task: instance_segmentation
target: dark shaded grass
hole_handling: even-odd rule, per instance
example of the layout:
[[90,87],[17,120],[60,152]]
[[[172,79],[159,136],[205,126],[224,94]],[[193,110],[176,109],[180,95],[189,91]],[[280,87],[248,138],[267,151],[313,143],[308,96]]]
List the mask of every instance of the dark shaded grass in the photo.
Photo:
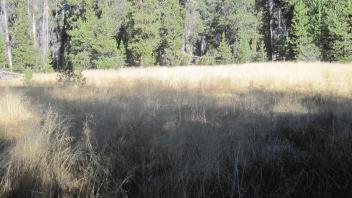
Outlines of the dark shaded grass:
[[[81,196],[90,197],[94,196],[109,197],[348,197],[352,196],[352,138],[351,134],[352,115],[352,105],[350,100],[329,95],[314,95],[306,96],[299,93],[276,93],[253,89],[245,93],[231,93],[234,99],[223,103],[217,99],[201,91],[187,90],[160,89],[160,87],[148,87],[148,93],[142,90],[133,95],[127,95],[111,88],[83,88],[76,92],[95,90],[98,98],[91,100],[70,101],[56,98],[49,94],[52,87],[23,87],[16,90],[25,93],[43,112],[50,105],[57,109],[61,116],[69,119],[71,124],[71,135],[76,137],[77,145],[80,139],[78,131],[88,122],[96,142],[94,146],[103,164],[110,174],[96,180],[104,181],[103,186],[90,194],[82,192]],[[299,101],[308,111],[308,113],[276,113],[271,110],[282,98],[287,96]],[[55,196],[63,196],[68,192],[62,192],[59,185]],[[22,191],[19,187],[14,191]]]

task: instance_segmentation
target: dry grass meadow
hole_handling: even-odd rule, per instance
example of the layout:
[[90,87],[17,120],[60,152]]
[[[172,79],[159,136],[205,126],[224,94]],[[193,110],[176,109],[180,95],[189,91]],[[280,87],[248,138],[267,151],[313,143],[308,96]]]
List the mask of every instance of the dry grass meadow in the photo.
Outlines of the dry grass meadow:
[[127,68],[114,71],[84,71],[87,82],[84,86],[57,84],[56,74],[35,74],[30,83],[20,80],[0,82],[0,197],[138,197],[142,198],[171,197],[177,198],[236,197],[352,197],[352,64],[302,63],[266,63],[228,66],[210,66]]

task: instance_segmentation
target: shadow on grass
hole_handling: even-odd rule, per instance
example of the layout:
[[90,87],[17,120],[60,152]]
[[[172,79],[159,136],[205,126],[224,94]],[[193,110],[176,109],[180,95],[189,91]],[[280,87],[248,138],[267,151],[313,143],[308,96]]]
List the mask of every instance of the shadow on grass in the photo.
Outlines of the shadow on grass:
[[[131,95],[125,94],[111,88],[85,88],[75,90],[76,94],[83,96],[73,100],[68,100],[63,96],[53,96],[51,91],[54,87],[18,87],[14,90],[24,93],[43,112],[50,106],[57,110],[63,118],[70,120],[72,134],[79,141],[80,131],[84,124],[88,122],[96,141],[95,147],[110,175],[105,181],[99,193],[103,196],[154,197],[348,197],[352,195],[352,141],[351,137],[352,115],[352,103],[350,99],[332,96],[312,95],[307,96],[299,93],[290,93],[268,92],[253,89],[245,93],[230,93],[231,97],[224,99],[215,98],[200,92],[152,88],[147,91],[142,89]],[[84,98],[84,94],[93,90],[96,98]],[[289,112],[299,108],[304,110]],[[293,103],[297,106],[290,107]]]

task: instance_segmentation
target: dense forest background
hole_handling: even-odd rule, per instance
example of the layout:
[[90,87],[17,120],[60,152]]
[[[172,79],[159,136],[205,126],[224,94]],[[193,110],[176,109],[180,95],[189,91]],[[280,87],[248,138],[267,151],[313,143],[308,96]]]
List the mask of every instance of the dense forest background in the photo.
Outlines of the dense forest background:
[[275,60],[328,61],[352,61],[352,0],[346,0],[98,0],[1,0],[0,68],[5,67],[15,71],[22,71],[29,69],[42,72],[55,70],[60,71],[70,69],[103,69],[130,66],[208,64],[223,64]]

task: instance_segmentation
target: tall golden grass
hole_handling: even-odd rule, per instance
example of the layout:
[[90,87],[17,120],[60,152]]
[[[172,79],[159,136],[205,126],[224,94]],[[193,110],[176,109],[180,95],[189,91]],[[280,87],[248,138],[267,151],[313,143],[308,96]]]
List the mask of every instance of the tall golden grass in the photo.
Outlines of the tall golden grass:
[[[321,93],[335,91],[340,95],[345,96],[350,94],[349,88],[352,82],[351,78],[352,72],[352,64],[348,63],[344,64],[334,63],[312,63],[274,62],[271,63],[263,63],[236,65],[212,66],[190,66],[168,67],[127,68],[116,70],[94,70],[84,71],[83,74],[87,79],[87,84],[92,86],[99,87],[114,86],[118,83],[131,83],[141,80],[154,80],[174,86],[182,86],[195,87],[203,85],[213,86],[220,86],[220,88],[245,90],[250,86],[261,87],[273,91],[297,90],[295,91],[309,92],[313,91]],[[57,80],[57,73],[49,74],[34,74],[32,84],[37,85],[48,85],[56,84]],[[16,85],[24,85],[24,81],[20,79],[0,83],[1,86]]]
[[352,64],[303,63],[262,63],[239,65],[135,68],[101,71],[84,71],[83,75],[87,78],[86,86],[57,84],[57,74],[35,74],[29,84],[21,79],[0,82],[0,161],[1,195],[9,197],[203,197],[349,197],[352,193],[352,172],[350,168],[352,164],[352,137],[351,118]]

